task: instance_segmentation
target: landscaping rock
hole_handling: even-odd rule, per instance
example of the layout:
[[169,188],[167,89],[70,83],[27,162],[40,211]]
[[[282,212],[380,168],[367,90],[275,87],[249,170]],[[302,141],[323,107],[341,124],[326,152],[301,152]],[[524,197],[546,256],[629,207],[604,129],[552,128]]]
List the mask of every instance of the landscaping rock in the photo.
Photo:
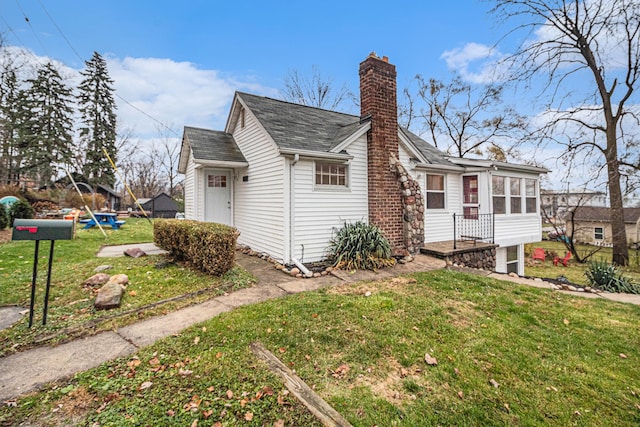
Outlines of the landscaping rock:
[[109,281],[111,277],[109,274],[103,273],[97,273],[89,278],[82,282],[82,286],[99,286],[103,285]]
[[114,268],[110,265],[100,265],[94,269],[94,272],[98,273],[101,272]]
[[148,255],[144,251],[139,248],[132,248],[124,251],[124,255],[134,258],[137,258]]
[[107,283],[108,284],[118,284],[124,286],[128,285],[128,276],[125,274],[117,274],[113,276],[111,276],[111,277]]
[[298,274],[300,274],[300,270],[297,268],[292,268],[290,271],[290,275],[296,277],[297,277]]
[[94,306],[98,310],[103,310],[115,308],[119,307],[121,303],[122,296],[125,288],[122,284],[109,282],[98,291]]

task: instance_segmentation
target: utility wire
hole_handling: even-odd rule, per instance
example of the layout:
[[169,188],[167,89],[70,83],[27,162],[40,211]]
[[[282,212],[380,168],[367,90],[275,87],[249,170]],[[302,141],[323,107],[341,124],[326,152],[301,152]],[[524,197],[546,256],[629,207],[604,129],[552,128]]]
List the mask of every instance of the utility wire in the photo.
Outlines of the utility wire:
[[38,36],[38,35],[33,26],[30,20],[23,9],[19,1],[20,0],[16,0],[16,3],[22,14],[26,23],[27,23],[29,27],[33,33],[36,39],[40,45],[47,56],[51,56],[48,53],[46,48]]
[[[163,128],[164,128],[176,136],[181,136],[175,130],[167,126],[166,124],[152,116],[138,107],[134,105],[116,92],[114,92],[115,96],[126,104],[133,109],[144,115],[155,122]],[[41,0],[37,0],[43,10],[55,27],[60,34],[78,58],[83,62],[85,61],[74,47],[72,44],[50,14]]]

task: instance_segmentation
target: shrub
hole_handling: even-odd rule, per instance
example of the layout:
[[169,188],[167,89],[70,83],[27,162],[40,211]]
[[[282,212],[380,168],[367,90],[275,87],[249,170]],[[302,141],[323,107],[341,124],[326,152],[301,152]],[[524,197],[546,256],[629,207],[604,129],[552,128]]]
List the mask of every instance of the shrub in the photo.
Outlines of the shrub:
[[206,273],[219,276],[227,272],[235,265],[235,246],[239,232],[234,228],[221,224],[200,222],[196,221],[167,219],[154,221],[154,242],[163,249],[167,250],[174,259],[187,262],[195,268]]
[[8,223],[8,219],[7,212],[5,208],[4,204],[0,204],[0,230],[4,230],[7,227]]
[[595,288],[605,291],[617,293],[625,293],[640,294],[640,285],[631,283],[615,266],[601,261],[590,262],[588,269],[584,272],[590,285]]
[[388,241],[376,226],[357,221],[357,222],[349,224],[345,222],[344,226],[339,230],[330,242],[329,250],[330,254],[329,258],[337,268],[345,267],[348,269],[367,269],[374,270],[382,267],[395,265],[395,259],[391,258],[391,249]]
[[13,203],[9,210],[9,225],[12,227],[15,219],[18,218],[30,219],[34,217],[34,212],[32,206],[25,200],[21,199],[14,203]]

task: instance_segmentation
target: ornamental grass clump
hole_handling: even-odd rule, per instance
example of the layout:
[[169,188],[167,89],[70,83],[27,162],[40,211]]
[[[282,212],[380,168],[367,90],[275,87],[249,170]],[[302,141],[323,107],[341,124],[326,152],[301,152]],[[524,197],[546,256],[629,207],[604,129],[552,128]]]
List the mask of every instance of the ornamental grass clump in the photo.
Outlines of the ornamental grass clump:
[[389,243],[380,230],[374,225],[367,224],[361,221],[353,223],[345,223],[343,227],[338,231],[331,241],[329,246],[330,258],[336,268],[357,269],[364,270],[362,269],[374,270],[378,268],[392,266],[395,264],[395,260],[391,256],[391,248]]
[[623,293],[640,294],[640,285],[632,283],[620,272],[618,268],[613,265],[600,261],[590,262],[588,269],[584,272],[590,285],[594,288],[605,291],[615,293]]

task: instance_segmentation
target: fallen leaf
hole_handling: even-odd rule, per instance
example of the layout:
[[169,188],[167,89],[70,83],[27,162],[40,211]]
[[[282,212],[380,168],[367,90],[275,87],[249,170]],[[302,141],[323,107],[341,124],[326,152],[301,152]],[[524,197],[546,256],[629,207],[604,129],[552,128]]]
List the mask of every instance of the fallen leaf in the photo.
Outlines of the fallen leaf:
[[208,411],[203,411],[202,413],[205,419],[207,419],[213,414],[213,410],[206,410]]
[[401,368],[400,371],[400,377],[403,378],[407,377],[409,374],[408,370],[404,368]]
[[619,354],[620,358],[625,359],[628,357],[624,354],[622,353]]
[[311,356],[307,355],[304,356],[306,360],[310,360],[311,358]]
[[458,392],[458,396],[461,400],[464,396],[464,393],[461,391]]
[[211,386],[207,388],[207,391],[212,392],[213,392],[215,388],[214,386]]
[[253,413],[251,412],[247,412],[244,417],[245,420],[248,421],[252,421],[253,417]]
[[317,318],[318,316],[318,314],[317,313],[313,313],[312,316],[313,318]]
[[131,290],[129,293],[129,295],[133,297],[137,295],[137,292],[135,290]]
[[345,376],[350,370],[349,366],[345,364],[341,364],[335,371],[332,371],[332,376],[336,378],[341,378]]
[[286,351],[287,350],[283,347],[281,347],[278,349],[280,353],[285,353]]
[[127,366],[130,368],[134,368],[140,365],[141,361],[139,359],[135,358],[127,362]]
[[193,371],[191,370],[187,370],[179,369],[179,375],[183,376],[184,377],[192,375]]
[[147,382],[143,382],[138,388],[139,392],[140,391],[147,389],[152,386],[153,383],[150,381],[145,381]]
[[263,391],[266,395],[271,396],[275,393],[274,392],[273,389],[269,386],[265,386],[263,389]]
[[497,388],[499,387],[499,383],[493,379],[490,379],[489,382],[493,387]]
[[234,395],[234,394],[231,390],[227,390],[226,394],[228,399],[232,399]]
[[154,357],[148,361],[151,366],[155,366],[159,365],[160,361],[159,361],[158,357]]
[[284,420],[280,419],[281,420],[277,420],[274,424],[273,427],[284,427],[285,425],[285,424]]
[[437,365],[438,363],[436,359],[436,358],[433,357],[428,354],[430,353],[426,353],[424,358],[426,363],[429,365]]
[[194,339],[194,344],[197,345],[200,341],[200,337],[198,336],[197,335]]
[[460,371],[456,368],[454,368],[454,373],[458,376],[460,376]]
[[202,332],[206,332],[207,330],[207,328],[206,327],[202,327]]
[[576,410],[573,414],[579,416],[581,416],[582,415],[580,411]]
[[218,421],[219,422],[214,423],[213,426],[214,427],[222,427],[222,423]]
[[504,406],[506,409],[506,410],[510,412],[510,408],[508,404],[506,403],[505,402]]
[[216,358],[219,359],[223,356],[223,353],[221,352],[217,352],[216,354]]
[[171,409],[167,410],[166,414],[171,417],[173,417],[175,415],[175,411]]
[[563,321],[563,322],[565,325],[569,325],[569,323],[570,323],[568,319],[564,318]]
[[414,325],[412,329],[416,331],[419,331],[419,328],[415,326]]
[[196,421],[195,419],[191,425],[191,427],[197,427],[198,423],[198,422],[197,418]]

